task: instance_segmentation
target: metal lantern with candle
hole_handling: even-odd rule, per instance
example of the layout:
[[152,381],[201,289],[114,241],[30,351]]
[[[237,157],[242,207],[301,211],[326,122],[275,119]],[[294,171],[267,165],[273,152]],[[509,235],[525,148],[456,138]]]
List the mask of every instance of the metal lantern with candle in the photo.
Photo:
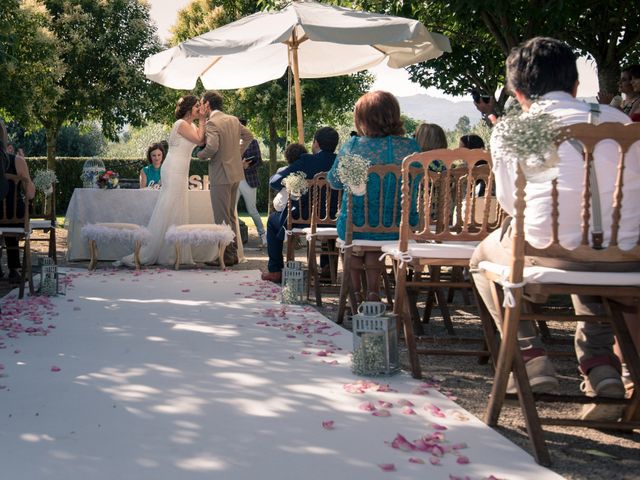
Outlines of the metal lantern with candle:
[[62,295],[66,295],[66,287],[67,283],[65,280],[66,275],[58,271],[58,266],[54,264],[53,259],[49,257],[38,257],[38,268],[40,276],[40,283],[37,292],[39,294],[49,296]]
[[297,261],[288,261],[282,273],[282,303],[299,304],[304,302],[306,287],[307,272],[303,267],[301,262]]
[[399,370],[398,336],[395,315],[386,313],[386,305],[381,302],[363,302],[358,309],[358,313],[352,317],[353,345],[352,370],[356,375],[368,376],[391,375]]

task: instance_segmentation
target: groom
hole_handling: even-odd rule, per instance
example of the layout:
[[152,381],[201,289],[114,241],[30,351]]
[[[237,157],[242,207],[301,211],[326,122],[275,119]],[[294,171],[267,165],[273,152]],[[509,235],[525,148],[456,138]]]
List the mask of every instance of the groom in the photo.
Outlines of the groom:
[[[202,100],[207,117],[206,128],[206,145],[198,154],[199,159],[209,159],[208,171],[210,182],[210,194],[215,223],[229,225],[235,232],[236,228],[236,198],[240,181],[244,179],[244,170],[242,160],[242,155],[253,138],[251,132],[239,122],[237,117],[223,113],[223,100],[220,94],[214,91],[208,91],[203,95]],[[236,236],[234,243],[227,246],[224,256],[224,262],[227,267],[238,263]]]

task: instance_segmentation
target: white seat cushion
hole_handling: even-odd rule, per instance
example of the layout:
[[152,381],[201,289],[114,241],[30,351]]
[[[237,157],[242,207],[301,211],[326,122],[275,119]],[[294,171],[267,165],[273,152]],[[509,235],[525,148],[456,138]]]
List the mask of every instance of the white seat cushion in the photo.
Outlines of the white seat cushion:
[[[337,228],[333,227],[317,227],[315,237],[330,237],[334,238],[338,236]],[[312,227],[307,227],[302,230],[307,235],[307,240],[311,240],[312,231]]]
[[[523,273],[523,283],[530,283],[557,284],[578,285],[601,285],[624,286],[640,286],[640,272],[596,272],[574,271],[538,266],[525,267]],[[503,265],[487,261],[479,262],[479,269],[493,273],[500,276],[508,281],[511,269],[510,266]]]
[[[403,256],[406,260],[407,256],[414,258],[432,258],[455,259],[470,259],[478,243],[479,242],[447,242],[443,243],[409,243],[407,250]],[[398,242],[390,243],[388,242],[382,246],[381,250],[400,260],[400,254],[398,246]]]
[[[365,247],[375,247],[380,248],[385,245],[389,244],[390,240],[367,240],[357,239],[352,241],[352,246]],[[344,246],[345,243],[344,240],[337,238],[336,244],[340,247]]]
[[82,227],[81,234],[85,240],[126,242],[139,241],[146,244],[151,238],[151,234],[147,228],[136,224],[124,223],[97,223],[95,224],[88,224]]
[[47,229],[52,228],[52,221],[44,219],[30,219],[29,225],[30,224],[30,229]]
[[193,245],[201,245],[221,243],[227,245],[231,243],[235,237],[233,230],[227,224],[186,224],[178,226],[172,225],[167,231],[165,237],[166,241],[172,243],[178,242],[179,243]]

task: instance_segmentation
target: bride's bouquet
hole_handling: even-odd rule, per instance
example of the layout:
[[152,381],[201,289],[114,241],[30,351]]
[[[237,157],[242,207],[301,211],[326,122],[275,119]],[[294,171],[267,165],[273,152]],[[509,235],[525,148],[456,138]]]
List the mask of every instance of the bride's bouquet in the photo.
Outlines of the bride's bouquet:
[[308,191],[308,185],[305,172],[295,172],[290,174],[282,180],[282,184],[289,194],[292,199],[297,200]]
[[353,154],[348,154],[340,157],[339,163],[336,172],[339,179],[348,190],[354,195],[361,196],[366,193],[366,186],[368,179],[368,170],[371,165],[371,162],[359,155]]
[[33,181],[33,183],[36,189],[43,192],[45,196],[50,196],[53,192],[53,184],[58,181],[55,172],[49,169],[37,171]]
[[543,101],[533,103],[528,112],[518,111],[508,112],[494,128],[494,136],[505,153],[518,161],[528,181],[533,182],[545,182],[557,177],[558,173],[557,165],[559,161],[556,143],[562,134],[558,123],[554,117],[545,111],[551,102]]

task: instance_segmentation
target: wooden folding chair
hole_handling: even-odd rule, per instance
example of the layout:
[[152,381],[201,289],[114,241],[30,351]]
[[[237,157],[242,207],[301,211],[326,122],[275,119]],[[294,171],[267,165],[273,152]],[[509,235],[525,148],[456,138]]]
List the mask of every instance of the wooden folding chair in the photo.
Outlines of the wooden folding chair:
[[[54,181],[53,186],[53,193],[47,197],[43,192],[36,192],[36,196],[31,200],[30,219],[30,226],[32,233],[31,242],[45,242],[48,244],[47,249],[47,254],[57,265],[56,234],[56,184]],[[32,235],[36,233],[40,234],[38,236]]]
[[[640,428],[640,421],[632,421],[640,409],[640,360],[637,347],[631,339],[622,311],[631,312],[636,318],[635,328],[640,328],[640,275],[638,268],[629,267],[629,262],[640,264],[640,238],[630,250],[621,250],[618,241],[625,198],[622,191],[627,182],[627,171],[637,172],[638,164],[627,165],[626,161],[631,145],[640,142],[640,124],[603,123],[599,125],[577,124],[563,129],[563,136],[582,153],[584,159],[583,190],[570,199],[572,203],[581,205],[581,241],[579,246],[569,250],[559,243],[559,213],[561,209],[557,179],[551,182],[550,207],[551,242],[544,248],[535,248],[528,243],[524,230],[526,179],[519,165],[517,171],[515,214],[512,224],[512,259],[509,265],[501,265],[490,262],[480,262],[479,269],[492,283],[494,298],[498,298],[496,286],[501,286],[508,301],[503,304],[502,319],[502,340],[498,356],[494,381],[485,417],[486,424],[497,426],[504,400],[509,373],[513,371],[516,382],[517,395],[525,420],[536,461],[544,465],[551,464],[541,424],[566,425],[624,430]],[[550,319],[567,322],[602,322],[611,324],[628,367],[634,387],[629,399],[611,399],[564,395],[533,395],[524,362],[518,346],[517,332],[520,321],[546,319],[540,310],[530,314],[525,299],[535,296],[536,300],[552,295],[567,295],[571,294],[596,296],[602,298],[605,314],[596,316],[571,314],[564,316],[552,315]],[[592,209],[591,165],[595,163],[593,154],[597,144],[604,140],[614,140],[619,146],[618,168],[610,170],[616,177],[609,205],[601,205],[603,211],[611,211],[610,215],[602,215],[603,234],[592,236],[595,216]],[[535,401],[578,403],[620,403],[626,406],[620,421],[591,421],[572,418],[539,418]],[[571,269],[542,267],[549,260],[555,263],[565,262]],[[525,266],[525,256],[535,256],[535,266]],[[600,189],[608,187],[599,179]],[[637,209],[639,205],[634,204],[629,208]]]
[[[305,228],[310,225],[311,221],[312,199],[312,193],[310,189],[305,195],[308,195],[308,211],[303,213],[300,199],[293,200],[289,194],[287,204],[286,251],[286,262],[295,260],[295,253],[296,245],[302,238],[306,238]],[[313,180],[307,180],[307,184],[311,189]]]
[[[347,216],[344,241],[338,240],[338,246],[343,250],[343,273],[336,322],[343,323],[348,298],[352,316],[356,313],[357,307],[355,293],[351,287],[350,271],[352,253],[381,252],[382,245],[388,244],[390,240],[367,240],[354,238],[360,233],[375,233],[393,236],[397,235],[400,218],[400,200],[401,190],[400,185],[401,169],[399,165],[388,164],[369,167],[368,182],[379,182],[380,192],[377,198],[373,199],[366,195],[362,197],[363,201],[364,221],[363,225],[354,225],[352,213],[354,202],[354,196],[350,193],[345,193]],[[383,283],[387,300],[391,307],[393,304],[393,296],[390,279],[386,268],[382,268]],[[392,194],[385,197],[385,185]]]
[[[438,338],[436,348],[426,348],[424,344],[434,339],[422,338],[422,326],[419,321],[417,302],[419,292],[426,290],[429,294],[425,308],[425,316],[430,312],[431,292],[435,293],[450,334],[454,333],[446,306],[446,299],[442,288],[472,289],[471,281],[461,276],[450,275],[447,279],[441,272],[444,267],[466,269],[476,245],[488,235],[497,225],[499,208],[494,197],[488,196],[480,198],[475,195],[475,186],[481,178],[486,182],[486,193],[492,192],[493,176],[490,169],[491,159],[489,152],[484,150],[470,150],[462,148],[453,150],[442,149],[414,154],[404,159],[402,169],[402,216],[399,241],[384,246],[382,250],[394,258],[396,275],[395,312],[402,321],[413,377],[418,378],[422,377],[418,354],[471,355],[485,358],[492,352],[495,341],[492,324],[486,315],[481,317],[485,340],[464,338]],[[483,343],[484,347],[480,350],[443,348],[445,344]],[[431,171],[429,167],[437,159],[446,166],[442,172]],[[418,349],[417,340],[422,344]]]
[[29,218],[29,211],[27,203],[22,199],[26,198],[26,189],[27,179],[13,174],[4,174],[9,184],[9,189],[7,195],[0,204],[0,230],[5,238],[10,237],[18,239],[18,250],[22,252],[22,266],[19,287],[19,298],[23,298],[24,294],[25,283],[28,282],[29,286],[29,292],[33,295],[34,289],[31,268],[30,233]]
[[320,307],[322,303],[321,290],[323,286],[321,279],[321,273],[318,267],[318,256],[327,255],[329,259],[330,281],[329,286],[337,285],[337,274],[339,251],[336,246],[338,236],[336,224],[342,196],[340,191],[332,189],[326,178],[326,172],[319,172],[310,183],[311,217],[311,226],[302,230],[307,234],[308,272],[307,298],[310,297],[311,284],[313,285],[316,303]]

